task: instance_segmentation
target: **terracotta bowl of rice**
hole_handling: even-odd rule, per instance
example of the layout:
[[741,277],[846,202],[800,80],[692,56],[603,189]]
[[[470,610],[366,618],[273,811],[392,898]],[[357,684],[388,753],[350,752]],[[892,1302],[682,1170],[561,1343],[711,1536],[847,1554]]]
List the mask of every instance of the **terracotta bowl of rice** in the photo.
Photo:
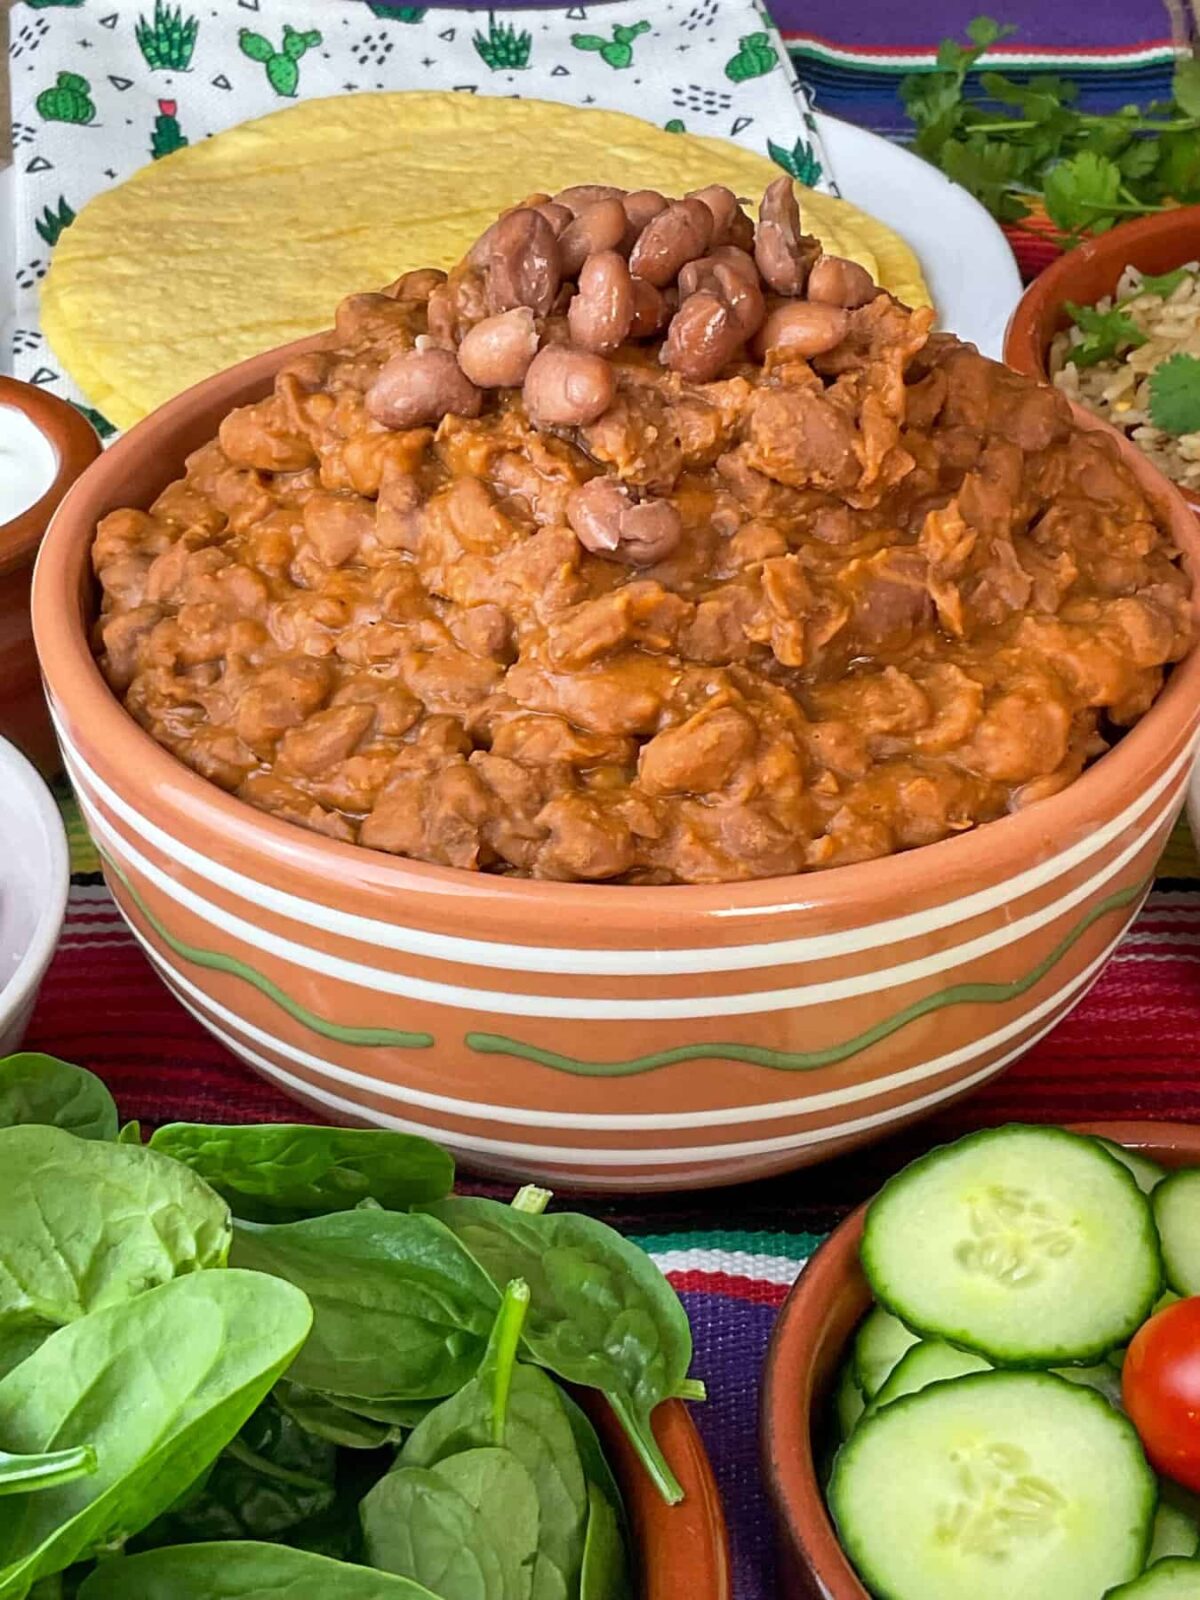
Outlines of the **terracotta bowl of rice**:
[[[1015,310],[1005,337],[1004,359],[1015,370],[1056,384],[1072,399],[1121,431],[1164,475],[1171,478],[1200,516],[1200,430],[1178,433],[1155,426],[1153,400],[1155,371],[1180,355],[1200,360],[1200,205],[1165,212],[1127,222],[1068,251],[1030,285]],[[1116,309],[1124,314],[1135,333],[1116,341],[1116,352],[1086,363],[1071,359],[1085,335],[1068,307],[1096,308],[1102,315]],[[1144,279],[1158,280],[1148,289]]]

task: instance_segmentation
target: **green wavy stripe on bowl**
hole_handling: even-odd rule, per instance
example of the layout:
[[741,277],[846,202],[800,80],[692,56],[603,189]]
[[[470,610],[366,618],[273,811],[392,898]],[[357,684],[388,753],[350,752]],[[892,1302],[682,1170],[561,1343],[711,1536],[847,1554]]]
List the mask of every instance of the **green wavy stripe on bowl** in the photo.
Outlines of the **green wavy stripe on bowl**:
[[478,1053],[513,1057],[574,1075],[592,1077],[619,1077],[643,1073],[681,1062],[708,1059],[734,1060],[786,1072],[809,1071],[840,1063],[883,1040],[915,1020],[948,1007],[966,1003],[999,1004],[1020,998],[1044,978],[1097,921],[1111,912],[1128,907],[1146,892],[1153,878],[1148,877],[1099,901],[1060,943],[1023,977],[1004,983],[960,983],[915,1002],[843,1043],[812,1052],[787,1052],[759,1046],[728,1043],[685,1045],[625,1060],[597,1062],[556,1053],[501,1035],[473,1032],[464,1036],[467,1046]]
[[409,1032],[380,1027],[352,1027],[336,1024],[310,1010],[291,998],[272,980],[236,958],[189,944],[170,933],[148,907],[123,870],[106,850],[99,849],[100,856],[118,879],[146,922],[175,955],[200,967],[235,976],[257,989],[295,1020],[319,1035],[341,1043],[362,1046],[383,1046],[408,1049],[425,1049],[434,1045],[434,1036],[424,1032]]

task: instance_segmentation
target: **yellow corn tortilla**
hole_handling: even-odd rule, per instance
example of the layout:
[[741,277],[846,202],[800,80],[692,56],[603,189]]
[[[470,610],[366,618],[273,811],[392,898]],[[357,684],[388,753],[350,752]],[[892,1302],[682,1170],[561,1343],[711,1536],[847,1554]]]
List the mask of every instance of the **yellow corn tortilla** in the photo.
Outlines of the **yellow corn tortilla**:
[[[120,427],[128,427],[183,389],[245,357],[328,326],[337,303],[346,294],[385,284],[410,268],[452,265],[502,208],[534,189],[552,191],[582,181],[678,193],[718,181],[755,200],[780,171],[772,162],[727,141],[669,132],[629,115],[527,100],[412,91],[309,100],[180,150],[90,201],[58,242],[42,291],[42,325],[53,351],[90,400]],[[861,262],[888,289],[913,306],[931,303],[917,260],[903,239],[847,202],[806,190],[799,195],[805,225],[832,252]]]

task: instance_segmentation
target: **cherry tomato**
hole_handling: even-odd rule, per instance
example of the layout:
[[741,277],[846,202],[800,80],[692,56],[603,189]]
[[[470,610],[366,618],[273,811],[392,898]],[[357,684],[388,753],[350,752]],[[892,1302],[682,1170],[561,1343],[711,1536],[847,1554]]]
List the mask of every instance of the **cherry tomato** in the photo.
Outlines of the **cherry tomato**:
[[1150,1462],[1160,1473],[1200,1493],[1200,1296],[1176,1302],[1156,1314],[1141,1327],[1128,1348],[1122,1375],[1123,1402],[1127,1413],[1137,1429]]

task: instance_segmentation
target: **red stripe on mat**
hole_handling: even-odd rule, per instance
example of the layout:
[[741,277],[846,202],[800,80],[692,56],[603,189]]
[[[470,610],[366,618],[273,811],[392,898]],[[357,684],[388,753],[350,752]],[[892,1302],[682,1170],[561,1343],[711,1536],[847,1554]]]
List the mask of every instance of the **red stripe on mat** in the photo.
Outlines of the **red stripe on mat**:
[[727,1273],[693,1270],[679,1272],[673,1271],[665,1274],[677,1292],[706,1293],[777,1308],[783,1304],[790,1290],[790,1285],[774,1284]]

